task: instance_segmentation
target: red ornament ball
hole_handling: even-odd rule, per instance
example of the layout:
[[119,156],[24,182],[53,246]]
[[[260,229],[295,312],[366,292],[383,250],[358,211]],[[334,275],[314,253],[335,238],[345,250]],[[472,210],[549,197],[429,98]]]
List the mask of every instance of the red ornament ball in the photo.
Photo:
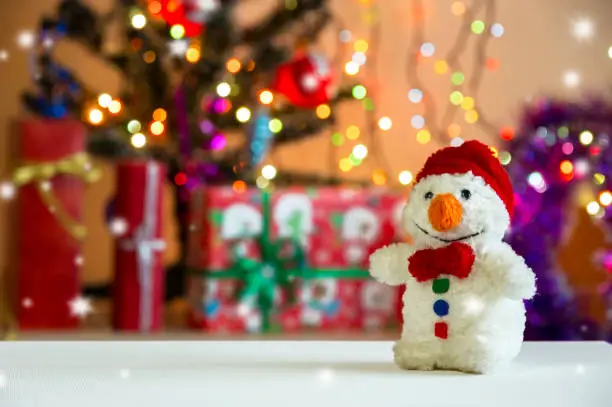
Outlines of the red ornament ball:
[[185,37],[193,37],[201,35],[204,25],[210,14],[219,7],[218,0],[149,0],[149,10],[153,15],[161,17],[169,26],[179,25],[183,26],[185,33]]
[[331,70],[328,62],[325,57],[310,53],[298,55],[293,59],[277,68],[272,86],[275,91],[285,96],[293,106],[304,108],[313,108],[319,105],[329,102],[333,91]]

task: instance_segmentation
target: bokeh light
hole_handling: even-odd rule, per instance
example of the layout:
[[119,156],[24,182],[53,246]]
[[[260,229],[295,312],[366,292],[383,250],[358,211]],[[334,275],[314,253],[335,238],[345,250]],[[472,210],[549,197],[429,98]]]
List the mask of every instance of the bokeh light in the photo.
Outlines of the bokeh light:
[[200,50],[194,47],[189,47],[185,55],[186,60],[191,63],[195,63],[199,61],[201,55]]
[[182,25],[178,24],[177,25],[173,25],[170,29],[170,34],[172,38],[177,40],[183,38],[185,35],[185,29]]
[[357,159],[362,160],[367,156],[368,152],[368,150],[366,146],[362,144],[358,144],[353,148],[353,152],[352,153]]
[[233,183],[232,187],[234,191],[235,192],[239,194],[246,192],[247,188],[247,183],[241,180],[238,180]]
[[492,25],[490,31],[492,36],[498,38],[502,37],[504,33],[504,28],[500,23],[496,23]]
[[464,117],[466,122],[472,124],[477,122],[479,118],[478,112],[475,110],[468,110],[470,111],[466,111]]
[[425,120],[423,116],[419,115],[414,115],[411,119],[411,126],[416,129],[422,129],[425,125]]
[[351,159],[346,158],[342,158],[339,163],[339,167],[341,171],[346,172],[350,171],[353,167],[353,165],[350,160]]
[[356,52],[360,52],[364,53],[367,52],[368,48],[368,43],[364,40],[360,39],[360,40],[355,41],[354,45],[354,49]]
[[151,123],[150,128],[150,132],[154,135],[160,135],[164,132],[165,128],[164,124],[163,123],[159,121],[154,121],[156,122]]
[[128,131],[129,132],[133,134],[141,131],[142,127],[141,123],[137,120],[133,120],[129,121],[126,127]]
[[276,134],[282,131],[283,127],[282,121],[281,120],[277,118],[274,118],[270,120],[269,125],[269,129],[271,132]]
[[236,58],[230,58],[226,63],[226,67],[227,71],[233,74],[239,72],[242,66],[241,62]]
[[217,85],[216,90],[217,94],[221,97],[228,97],[231,92],[231,87],[228,83],[224,82],[222,82]]
[[464,14],[466,10],[466,7],[464,3],[460,1],[456,1],[452,3],[451,10],[454,15],[459,16]]
[[111,114],[115,114],[115,115],[120,113],[122,109],[122,104],[121,102],[117,100],[113,100],[109,105],[108,109]]
[[458,106],[462,104],[463,100],[463,94],[459,91],[454,91],[450,93],[449,99],[450,101],[453,105]]
[[141,148],[145,146],[147,141],[145,135],[141,133],[137,133],[131,136],[131,144],[136,148]]
[[352,125],[348,127],[346,131],[346,137],[351,140],[355,140],[359,138],[360,134],[360,130],[358,126],[354,125]]
[[458,72],[454,72],[451,77],[451,81],[454,85],[459,86],[463,84],[465,80],[465,76],[462,72],[456,71]]
[[607,191],[602,191],[599,195],[599,203],[605,207],[612,205],[612,194],[611,192],[606,190]]
[[269,105],[273,102],[274,98],[274,97],[273,93],[269,90],[264,90],[260,92],[259,97],[260,102],[265,105]]
[[166,120],[167,118],[167,114],[166,110],[162,108],[159,108],[155,110],[152,115],[153,120],[162,122]]
[[438,74],[443,74],[447,73],[449,68],[447,62],[443,60],[439,60],[441,61],[437,61],[434,65],[434,71]]
[[322,105],[317,106],[315,113],[319,119],[326,119],[330,117],[331,113],[331,109],[329,105],[325,104],[320,104]]
[[236,118],[239,122],[244,123],[245,123],[249,121],[251,117],[251,110],[246,107],[241,107],[237,109],[236,114]]
[[500,136],[503,140],[508,141],[512,140],[514,138],[515,134],[515,132],[513,128],[511,127],[502,127],[500,130]]
[[345,68],[345,72],[349,75],[356,75],[359,71],[359,65],[353,61],[350,61],[346,63]]
[[450,138],[454,138],[460,136],[461,132],[461,127],[457,124],[452,124],[448,126],[447,130],[447,134]]
[[385,185],[387,181],[387,175],[384,170],[380,169],[375,169],[372,173],[372,181],[375,185],[380,186]]
[[100,109],[94,108],[89,111],[88,116],[88,121],[92,124],[97,125],[101,124],[104,119],[104,115]]
[[431,135],[429,131],[424,129],[423,130],[419,130],[416,135],[416,137],[417,141],[421,144],[425,144],[429,143],[431,139]]
[[599,204],[600,203],[594,202],[596,201],[592,201],[588,203],[586,207],[586,210],[588,214],[593,216],[597,215],[601,208]]
[[405,170],[399,173],[398,179],[401,185],[408,185],[412,182],[413,178],[412,172]]
[[100,107],[104,108],[108,108],[110,105],[113,99],[112,99],[111,95],[105,93],[98,96],[98,103]]
[[565,160],[560,163],[560,172],[565,175],[569,175],[573,173],[573,166],[572,162],[568,160]]
[[367,89],[362,85],[355,85],[352,89],[352,94],[355,99],[360,100],[364,99],[367,95]]
[[331,137],[331,141],[334,146],[338,147],[344,144],[345,141],[344,136],[344,135],[338,132],[334,132]]
[[272,165],[266,165],[262,168],[261,172],[262,176],[263,177],[268,180],[271,180],[275,178],[277,174],[277,169]]
[[388,117],[383,117],[379,119],[378,124],[379,128],[384,131],[387,131],[391,129],[392,125],[392,120]]
[[435,48],[434,44],[430,43],[426,43],[422,44],[420,49],[421,55],[425,57],[429,57],[433,56],[434,52],[435,52]]
[[481,34],[484,32],[485,28],[485,24],[483,21],[479,20],[476,20],[472,22],[471,27],[471,31],[475,34]]
[[422,101],[423,95],[422,91],[418,89],[411,89],[408,93],[408,99],[413,103],[419,103]]
[[587,130],[586,130],[582,132],[581,133],[579,137],[581,144],[585,145],[589,145],[593,142],[594,138],[593,133]]
[[143,29],[146,25],[147,21],[145,15],[139,13],[132,16],[131,21],[132,26],[136,29],[139,30]]

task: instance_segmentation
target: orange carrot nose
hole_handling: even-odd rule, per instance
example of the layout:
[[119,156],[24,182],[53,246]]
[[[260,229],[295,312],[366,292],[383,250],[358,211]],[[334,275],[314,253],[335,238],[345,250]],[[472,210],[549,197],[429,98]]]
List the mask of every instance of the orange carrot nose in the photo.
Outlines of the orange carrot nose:
[[459,201],[451,194],[442,194],[436,196],[431,203],[428,212],[429,221],[434,229],[439,232],[444,232],[454,228],[462,221],[462,207]]

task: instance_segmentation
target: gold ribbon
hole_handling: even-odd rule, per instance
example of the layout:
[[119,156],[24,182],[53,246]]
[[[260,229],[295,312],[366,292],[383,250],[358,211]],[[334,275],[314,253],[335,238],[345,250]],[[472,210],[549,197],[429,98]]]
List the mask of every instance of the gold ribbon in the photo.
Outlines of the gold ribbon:
[[15,186],[22,186],[34,182],[41,198],[43,202],[52,213],[65,230],[75,239],[79,241],[85,238],[87,232],[85,226],[73,219],[59,200],[52,189],[52,185],[50,181],[54,176],[63,174],[77,177],[87,183],[91,183],[96,181],[100,178],[101,174],[100,170],[92,166],[89,156],[85,153],[78,153],[54,162],[45,162],[28,164],[20,167],[13,173],[13,182]]
[[[57,175],[71,175],[80,179],[87,183],[91,183],[100,179],[102,173],[98,168],[94,168],[87,153],[77,153],[57,161],[26,164],[16,169],[12,177],[13,184],[18,187],[34,182],[43,202],[61,225],[75,240],[80,241],[85,238],[87,232],[85,226],[72,218],[55,194],[52,188],[51,179]],[[18,330],[16,320],[10,310],[12,307],[5,301],[4,313],[7,330],[3,340],[16,340]]]
[[2,339],[6,341],[13,341],[17,339],[17,324],[14,317],[9,308],[10,304],[9,305],[7,300],[4,305],[5,308],[3,313],[5,318],[5,325],[7,329]]

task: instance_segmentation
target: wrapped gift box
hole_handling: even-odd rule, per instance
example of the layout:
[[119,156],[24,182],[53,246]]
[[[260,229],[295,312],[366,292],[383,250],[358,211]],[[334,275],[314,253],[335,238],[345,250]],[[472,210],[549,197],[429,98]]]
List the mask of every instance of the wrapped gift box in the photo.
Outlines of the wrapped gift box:
[[85,187],[84,183],[90,175],[85,167],[88,163],[85,154],[86,130],[80,122],[69,120],[51,120],[27,119],[20,122],[20,159],[24,164],[14,172],[14,183],[19,186],[17,247],[18,255],[17,294],[15,312],[19,329],[64,329],[77,328],[80,319],[71,311],[70,303],[80,295],[79,273],[81,250],[81,241],[85,234],[85,228],[80,224]]
[[120,162],[117,167],[117,190],[115,200],[115,215],[127,224],[126,233],[115,241],[115,274],[113,290],[114,305],[113,310],[113,324],[115,329],[125,331],[156,331],[162,328],[165,274],[164,276],[163,252],[165,245],[162,228],[163,188],[167,170],[163,164],[150,160],[132,160]]
[[263,192],[254,188],[238,194],[229,187],[215,187],[193,191],[192,230],[190,261],[194,274],[189,281],[189,293],[192,303],[191,325],[215,332],[258,332],[273,329],[292,331],[305,329],[342,330],[360,329],[375,330],[390,328],[398,324],[397,312],[399,297],[398,289],[382,285],[370,279],[367,270],[368,257],[377,248],[402,239],[397,233],[405,200],[404,195],[381,190],[355,190],[336,188],[294,188]]

